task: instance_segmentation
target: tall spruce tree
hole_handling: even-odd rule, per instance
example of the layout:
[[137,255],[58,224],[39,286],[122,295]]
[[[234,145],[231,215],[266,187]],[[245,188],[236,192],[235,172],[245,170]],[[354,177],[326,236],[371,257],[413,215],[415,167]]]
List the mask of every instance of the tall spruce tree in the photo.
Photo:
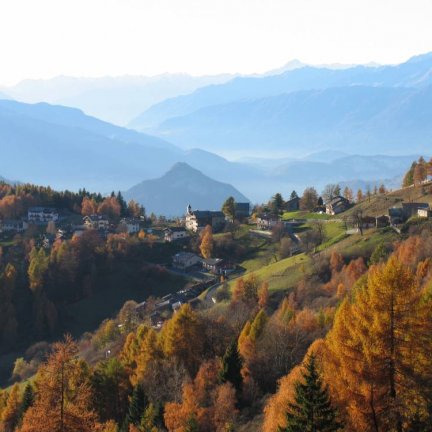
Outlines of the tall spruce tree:
[[193,413],[187,421],[184,430],[184,432],[198,432],[199,430],[199,426],[195,416]]
[[127,425],[132,424],[136,426],[140,424],[146,408],[148,401],[146,396],[142,385],[138,384],[138,385],[134,387],[130,401],[128,414],[126,419]]
[[294,189],[291,193],[290,198],[290,200],[297,198],[298,198],[298,195],[296,191]]
[[116,198],[120,206],[120,215],[122,216],[126,216],[128,212],[128,208],[127,204],[122,195],[120,191],[118,191]]
[[284,428],[279,428],[279,432],[331,432],[339,430],[343,427],[337,420],[337,412],[332,406],[327,387],[323,386],[321,379],[317,370],[315,357],[312,354],[308,359],[305,367],[305,371],[302,375],[303,379],[295,384],[295,402],[289,405],[289,409],[287,413],[287,426]]
[[233,340],[233,341],[228,347],[222,359],[222,366],[221,370],[219,374],[220,381],[223,383],[229,382],[233,385],[236,390],[238,397],[240,394],[242,389],[243,379],[241,374],[242,364],[242,360],[238,348],[237,340]]
[[271,205],[271,209],[273,214],[277,215],[281,213],[283,209],[284,203],[284,201],[282,196],[280,193],[276,193],[272,198],[270,205]]
[[22,399],[21,406],[21,416],[23,416],[29,408],[33,405],[35,398],[34,391],[32,385],[28,383],[25,388]]

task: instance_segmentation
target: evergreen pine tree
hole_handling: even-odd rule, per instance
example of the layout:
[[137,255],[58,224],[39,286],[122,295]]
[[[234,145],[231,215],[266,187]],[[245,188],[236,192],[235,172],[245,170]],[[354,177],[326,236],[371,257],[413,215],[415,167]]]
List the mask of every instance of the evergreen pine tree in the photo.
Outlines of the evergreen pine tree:
[[187,420],[186,425],[184,429],[184,432],[198,432],[199,430],[199,426],[197,421],[194,415],[191,415],[189,419]]
[[271,204],[272,213],[276,215],[277,215],[283,210],[284,202],[282,195],[280,193],[276,193],[272,198],[270,205]]
[[141,428],[143,432],[157,432],[158,430],[157,426],[156,425],[158,415],[158,411],[156,407],[151,403],[150,403],[145,410],[141,421]]
[[130,401],[128,414],[126,419],[127,425],[132,424],[136,426],[140,424],[148,402],[142,385],[138,383],[138,385],[134,387]]
[[337,412],[332,406],[327,387],[324,387],[316,367],[315,358],[312,354],[305,365],[306,370],[302,375],[304,383],[299,381],[295,384],[295,403],[290,404],[287,414],[287,426],[284,428],[279,428],[279,432],[329,432],[336,431],[342,428],[341,424],[336,420]]
[[123,217],[127,215],[128,209],[127,204],[122,195],[120,191],[118,191],[116,198],[120,206],[120,215]]
[[219,373],[219,378],[222,383],[230,382],[236,390],[238,397],[241,392],[242,388],[243,380],[241,373],[242,365],[242,360],[239,353],[238,348],[237,342],[238,341],[234,340],[227,349],[222,359],[222,367]]
[[24,415],[29,408],[33,405],[35,396],[34,395],[34,391],[32,385],[28,383],[25,388],[22,399],[21,406],[21,416],[25,416]]

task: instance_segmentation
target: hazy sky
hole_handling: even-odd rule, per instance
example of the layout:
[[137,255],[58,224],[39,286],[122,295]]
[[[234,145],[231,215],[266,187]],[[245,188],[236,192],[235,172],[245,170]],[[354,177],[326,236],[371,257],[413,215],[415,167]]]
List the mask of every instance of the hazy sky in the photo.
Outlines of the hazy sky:
[[394,63],[402,61],[415,54],[432,51],[432,0],[99,0],[0,0],[0,84],[11,84],[26,78],[47,78],[58,75],[93,76],[132,74],[152,75],[165,72],[187,72],[194,75],[233,72],[247,73],[262,72],[279,67],[291,59],[297,58],[309,63],[364,63],[369,62]]

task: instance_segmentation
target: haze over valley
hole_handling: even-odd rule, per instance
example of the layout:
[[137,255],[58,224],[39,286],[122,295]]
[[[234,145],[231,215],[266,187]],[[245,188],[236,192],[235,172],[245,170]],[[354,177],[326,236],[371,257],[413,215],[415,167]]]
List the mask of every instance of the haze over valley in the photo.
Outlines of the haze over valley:
[[[184,162],[217,181],[227,181],[255,203],[267,198],[268,190],[302,190],[311,183],[322,189],[328,182],[349,183],[355,187],[382,183],[391,189],[398,185],[405,170],[412,160],[430,153],[432,105],[432,54],[423,54],[398,65],[384,66],[309,66],[297,61],[267,74],[234,77],[229,74],[195,78],[185,75],[166,75],[152,78],[132,77],[82,79],[62,77],[41,81],[26,81],[2,90],[8,98],[0,101],[0,145],[9,158],[0,162],[0,175],[19,181],[50,185],[55,188],[77,190],[82,187],[104,193],[119,189],[125,191],[141,182],[162,177],[178,162]],[[156,211],[141,195],[142,204]],[[89,115],[96,113],[105,121]]]

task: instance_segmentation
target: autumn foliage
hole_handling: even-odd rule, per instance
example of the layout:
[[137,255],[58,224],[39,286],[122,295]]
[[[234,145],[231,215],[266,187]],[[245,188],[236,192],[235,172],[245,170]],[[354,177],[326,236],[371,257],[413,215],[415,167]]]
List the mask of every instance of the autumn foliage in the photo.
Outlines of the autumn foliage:
[[97,426],[97,415],[91,408],[91,399],[92,395],[79,361],[76,357],[77,353],[77,346],[68,335],[64,342],[54,343],[53,352],[40,370],[37,379],[38,396],[33,406],[29,408],[24,417],[20,432],[59,432],[94,431]]
[[[146,232],[132,238],[124,233],[111,233],[104,238],[92,229],[67,240],[57,239],[50,248],[43,247],[32,238],[22,237],[0,254],[0,348],[3,355],[32,341],[47,339],[25,350],[10,368],[13,372],[8,388],[0,391],[0,432],[84,431],[109,432],[191,432],[257,431],[338,430],[342,425],[345,432],[430,432],[432,421],[432,237],[426,228],[392,242],[388,231],[379,232],[380,239],[364,238],[358,242],[371,250],[359,256],[335,246],[308,257],[296,280],[285,289],[275,290],[273,282],[280,274],[272,274],[267,281],[252,271],[230,276],[198,298],[173,307],[176,295],[165,297],[161,280],[174,292],[174,273],[155,262],[164,262],[166,249],[180,251],[183,246],[158,242]],[[75,341],[69,336],[56,343],[63,328],[75,318],[71,311],[96,298],[105,300],[105,293],[125,294],[127,280],[147,302],[126,301],[121,309]],[[104,198],[84,193],[72,199],[83,214],[106,213],[117,219],[126,209],[138,216],[143,211],[136,202],[127,205],[116,195]],[[192,245],[209,258],[221,247],[208,226]],[[7,202],[29,203],[24,188],[13,201],[0,193],[4,212],[12,211]],[[322,422],[310,416],[315,405],[319,408]],[[308,190],[310,206],[315,205],[313,191]],[[213,301],[212,289],[222,294]],[[318,424],[321,428],[306,428]]]

